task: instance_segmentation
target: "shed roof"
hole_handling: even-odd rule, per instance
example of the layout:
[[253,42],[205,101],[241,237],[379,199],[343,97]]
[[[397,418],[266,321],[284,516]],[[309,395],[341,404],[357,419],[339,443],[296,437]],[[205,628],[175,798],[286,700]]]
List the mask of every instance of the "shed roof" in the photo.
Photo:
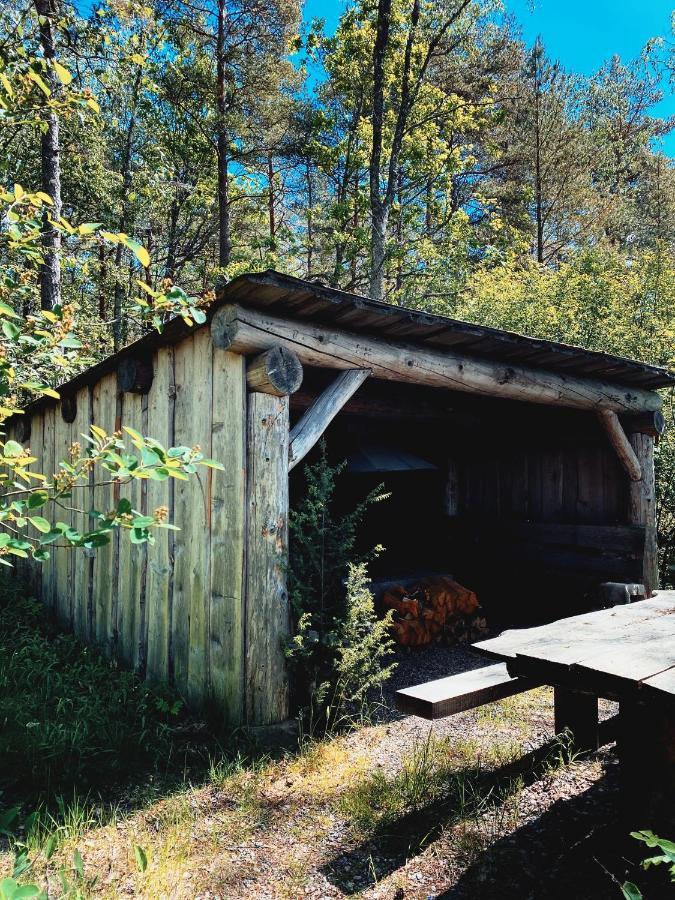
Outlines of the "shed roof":
[[[220,289],[212,311],[225,304],[234,303],[299,320],[343,327],[347,330],[434,348],[465,352],[471,355],[511,363],[521,363],[533,367],[649,389],[675,385],[675,373],[664,368],[601,352],[584,349],[377,301],[270,270],[242,274]],[[123,357],[148,353],[161,346],[177,343],[194,330],[178,318],[170,322],[161,333],[152,332],[59,386],[62,395],[66,396],[116,370]],[[25,409],[33,411],[57,401],[42,396]]]
[[675,372],[631,359],[502,330],[378,301],[279,273],[272,269],[258,273],[243,274],[219,291],[219,300],[268,311],[274,314],[338,327],[375,336],[427,346],[439,350],[447,349],[496,360],[650,389],[675,384]]

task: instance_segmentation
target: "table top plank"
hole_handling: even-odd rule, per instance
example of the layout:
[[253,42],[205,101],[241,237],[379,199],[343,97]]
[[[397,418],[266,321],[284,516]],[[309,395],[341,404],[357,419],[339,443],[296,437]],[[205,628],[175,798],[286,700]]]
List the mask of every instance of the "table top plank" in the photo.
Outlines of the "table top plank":
[[642,684],[642,687],[671,695],[675,696],[675,664],[673,666],[663,671],[644,680]]
[[570,617],[532,628],[508,630],[497,637],[473,644],[472,648],[483,655],[503,661],[514,657],[525,650],[530,654],[535,647],[543,652],[548,648],[573,647],[582,643],[597,641],[599,633],[614,632],[618,629],[633,628],[655,617],[666,615],[675,609],[675,591],[664,591],[647,600]]
[[561,686],[572,687],[615,698],[633,696],[645,685],[652,695],[675,695],[675,591],[663,591],[648,600],[572,617],[534,628],[509,631],[496,638],[474,645],[479,652],[507,662],[510,674]]

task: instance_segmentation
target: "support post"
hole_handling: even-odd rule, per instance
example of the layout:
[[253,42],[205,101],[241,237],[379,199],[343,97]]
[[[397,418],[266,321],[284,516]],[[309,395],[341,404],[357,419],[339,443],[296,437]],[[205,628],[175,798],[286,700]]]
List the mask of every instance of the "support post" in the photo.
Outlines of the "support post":
[[656,521],[655,485],[654,462],[654,436],[637,432],[629,435],[629,441],[641,466],[642,476],[640,481],[632,482],[630,487],[629,524],[641,526],[645,529],[645,537],[642,580],[647,598],[651,597],[658,584],[658,557]]
[[282,645],[290,630],[290,612],[286,581],[288,546],[288,472],[289,398],[254,392],[249,394],[247,422],[247,485],[246,508],[248,516],[246,562],[246,644],[245,655],[246,685],[246,720],[249,725],[266,725],[284,720],[288,714],[289,691],[287,671]]
[[555,733],[560,734],[567,729],[573,734],[573,746],[575,750],[585,752],[597,750],[599,745],[598,720],[598,700],[596,696],[560,687],[554,687]]
[[622,465],[632,482],[639,482],[642,478],[642,469],[639,461],[616,413],[610,410],[600,410],[597,415]]
[[671,706],[623,701],[620,703],[618,745],[620,768],[621,814],[626,830],[650,829],[659,834],[672,834],[675,827],[675,716]]
[[307,411],[291,431],[288,464],[289,471],[297,465],[318,442],[328,426],[345,404],[371,373],[369,369],[352,369],[340,373],[332,384],[324,391]]

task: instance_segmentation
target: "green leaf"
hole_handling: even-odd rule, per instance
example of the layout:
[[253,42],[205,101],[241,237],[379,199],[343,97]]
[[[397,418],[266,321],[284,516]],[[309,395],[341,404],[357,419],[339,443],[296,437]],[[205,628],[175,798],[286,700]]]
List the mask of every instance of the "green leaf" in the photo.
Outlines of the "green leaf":
[[73,854],[73,866],[80,878],[84,878],[84,866],[82,857],[78,849],[76,848]]
[[211,459],[204,459],[200,461],[200,464],[210,468],[215,469],[221,471],[225,471],[225,467],[219,462],[215,460]]
[[132,514],[132,506],[130,500],[127,498],[121,498],[118,503],[117,507],[117,511],[118,515]]
[[643,896],[639,888],[633,883],[628,881],[623,884],[621,889],[624,897],[627,900],[643,900]]
[[150,265],[150,257],[146,248],[139,242],[134,239],[126,237],[122,240],[128,248],[133,252],[142,266],[147,267]]
[[61,341],[60,341],[58,346],[69,349],[79,349],[82,347],[82,343],[76,338],[72,335],[68,335]]
[[148,862],[146,853],[143,848],[138,845],[134,845],[134,853],[138,869],[142,873],[146,871]]
[[13,440],[7,440],[4,445],[4,453],[5,457],[10,458],[16,458],[20,457],[23,453],[23,447],[17,442]]
[[40,516],[32,516],[29,520],[34,527],[39,531],[45,534],[49,533],[51,529],[51,525],[48,520]]
[[52,64],[57,75],[59,79],[63,85],[69,85],[72,81],[73,77],[69,71],[61,64],[54,60],[53,60]]
[[139,516],[134,518],[132,524],[134,528],[145,528],[154,525],[154,518],[150,516]]
[[86,235],[91,234],[97,230],[101,227],[102,223],[83,223],[78,226],[78,231],[80,235]]
[[8,340],[15,341],[17,340],[21,333],[21,330],[12,322],[3,319],[2,324],[2,330],[5,336]]
[[27,503],[28,509],[36,509],[42,507],[49,499],[49,493],[45,490],[37,490],[29,495]]

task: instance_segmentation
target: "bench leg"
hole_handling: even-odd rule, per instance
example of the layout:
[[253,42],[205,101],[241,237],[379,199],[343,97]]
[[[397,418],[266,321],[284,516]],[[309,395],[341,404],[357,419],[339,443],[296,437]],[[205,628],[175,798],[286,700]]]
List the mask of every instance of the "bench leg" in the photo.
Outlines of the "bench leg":
[[620,703],[618,745],[620,767],[621,809],[623,825],[629,830],[650,829],[662,836],[672,835],[675,831],[675,712],[655,704],[644,704],[626,701]]
[[597,750],[599,745],[598,710],[598,700],[596,696],[560,687],[554,687],[555,731],[557,735],[568,729],[573,735],[575,750],[585,752]]

